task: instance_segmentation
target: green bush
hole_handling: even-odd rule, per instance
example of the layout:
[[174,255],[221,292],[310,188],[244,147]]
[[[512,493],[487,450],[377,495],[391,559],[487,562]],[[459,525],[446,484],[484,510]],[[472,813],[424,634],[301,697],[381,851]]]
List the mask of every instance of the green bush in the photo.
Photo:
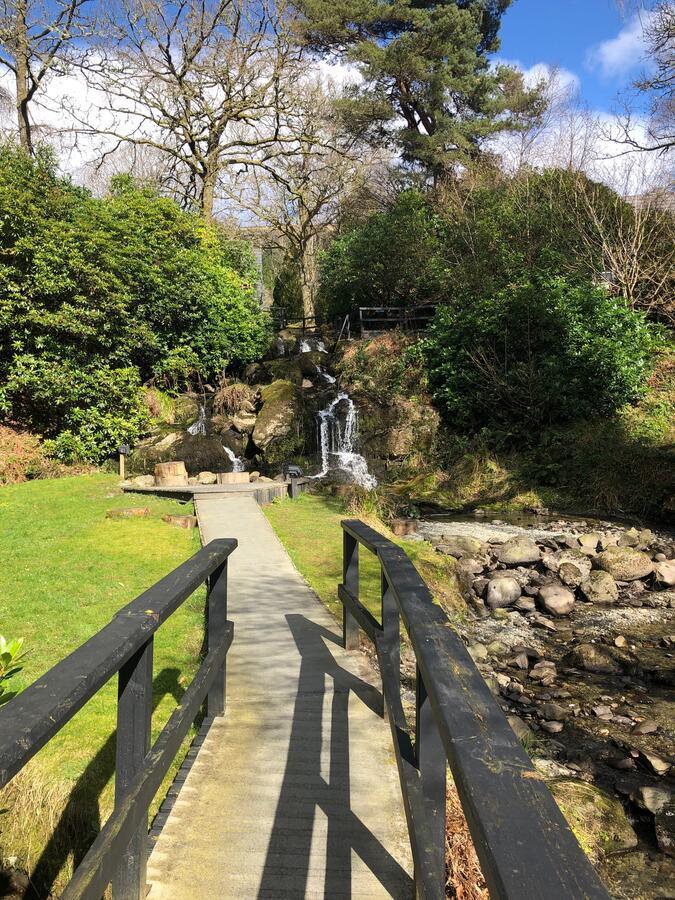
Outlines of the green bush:
[[643,314],[629,309],[621,299],[588,283],[572,283],[562,278],[541,279],[516,284],[486,299],[465,299],[461,304],[439,307],[427,344],[431,390],[449,428],[464,433],[476,433],[489,428],[503,440],[524,439],[535,440],[545,428],[576,420],[606,417],[643,395],[660,339],[660,332],[646,321]]
[[217,378],[226,367],[242,365],[259,357],[268,343],[268,326],[255,295],[256,272],[251,252],[241,243],[228,241],[219,229],[124,175],[113,180],[109,195],[100,200],[58,176],[52,157],[44,151],[31,161],[18,150],[0,146],[0,385],[0,415],[35,429],[53,441],[52,448],[59,458],[98,461],[115,449],[120,440],[134,442],[147,425],[141,402],[141,384],[152,379],[175,389],[188,381]]
[[24,639],[6,640],[4,636],[0,635],[0,705],[9,700],[13,695],[7,691],[7,685],[10,679],[20,672],[22,668],[21,662],[26,655],[22,651]]

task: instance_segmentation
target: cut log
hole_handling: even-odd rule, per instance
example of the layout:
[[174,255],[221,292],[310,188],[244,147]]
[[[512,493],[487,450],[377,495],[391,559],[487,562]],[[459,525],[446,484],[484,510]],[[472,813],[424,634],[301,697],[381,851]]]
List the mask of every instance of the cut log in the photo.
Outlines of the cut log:
[[229,473],[218,473],[217,477],[218,479],[218,484],[222,485],[235,484],[248,484],[250,481],[250,477],[248,472],[231,472]]
[[145,507],[132,507],[134,508],[111,509],[106,512],[106,518],[123,518],[146,517],[150,514],[149,508]]
[[155,467],[155,482],[156,486],[183,486],[188,484],[188,474],[184,462],[180,461],[171,461],[173,462],[158,463]]
[[162,518],[164,522],[174,526],[189,529],[197,527],[198,522],[196,516],[186,515],[164,515]]

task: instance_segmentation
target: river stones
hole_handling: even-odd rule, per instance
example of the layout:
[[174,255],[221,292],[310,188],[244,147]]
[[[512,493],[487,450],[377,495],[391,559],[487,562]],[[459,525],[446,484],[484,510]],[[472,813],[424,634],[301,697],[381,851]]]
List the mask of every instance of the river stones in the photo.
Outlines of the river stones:
[[497,558],[500,562],[510,566],[525,565],[537,562],[541,559],[541,553],[535,542],[526,537],[518,536],[508,540],[501,545],[497,552]]
[[609,573],[615,580],[629,582],[644,578],[651,574],[654,568],[653,562],[646,553],[629,547],[611,547],[598,555],[595,559],[597,567]]
[[588,578],[581,583],[581,591],[589,602],[594,603],[613,603],[617,601],[619,596],[618,587],[614,579],[608,572],[601,570],[595,570],[590,572]]
[[490,580],[487,586],[486,595],[486,600],[487,604],[491,609],[495,609],[510,606],[520,598],[521,594],[521,588],[519,583],[515,578],[509,577],[498,577]]
[[580,551],[569,549],[561,551],[558,562],[558,575],[562,582],[567,585],[574,588],[579,586],[583,580],[589,576],[592,568],[591,560],[584,554]]
[[459,558],[466,556],[474,557],[482,554],[485,550],[485,546],[483,542],[478,539],[468,535],[444,534],[441,538],[437,545],[437,549],[444,554]]
[[573,609],[575,602],[574,593],[561,585],[553,584],[541,586],[538,595],[541,605],[545,611],[555,616],[561,616],[568,615]]

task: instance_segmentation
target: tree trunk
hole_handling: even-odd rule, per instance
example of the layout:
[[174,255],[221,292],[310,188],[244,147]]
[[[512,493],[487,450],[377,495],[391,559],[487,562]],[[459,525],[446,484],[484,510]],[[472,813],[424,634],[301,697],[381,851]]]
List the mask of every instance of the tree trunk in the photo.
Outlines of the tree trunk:
[[314,317],[316,313],[315,300],[317,281],[317,237],[311,236],[301,249],[299,263],[302,302],[303,306],[303,315],[307,318]]
[[218,173],[217,159],[214,154],[210,154],[207,158],[205,170],[202,179],[201,209],[204,216],[207,220],[211,220],[214,214],[215,192]]
[[25,152],[33,156],[34,152],[29,114],[29,79],[28,64],[29,52],[26,13],[26,2],[17,3],[16,28],[16,71],[15,75],[17,116],[20,145]]

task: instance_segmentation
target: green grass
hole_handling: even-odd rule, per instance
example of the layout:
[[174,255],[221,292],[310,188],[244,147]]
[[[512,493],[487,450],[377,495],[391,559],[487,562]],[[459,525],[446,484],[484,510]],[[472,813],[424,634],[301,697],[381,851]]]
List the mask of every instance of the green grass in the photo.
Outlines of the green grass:
[[[199,545],[197,533],[171,527],[161,521],[162,514],[184,511],[178,502],[122,495],[113,475],[91,475],[6,486],[0,489],[0,632],[7,637],[24,637],[28,654],[23,672],[11,683],[11,688],[24,688],[105,625],[115,612],[195,552]],[[114,781],[116,685],[114,679],[95,696],[0,795],[0,809],[9,810],[0,817],[0,857],[17,857],[17,863],[34,872],[42,892],[54,882],[59,887],[69,872],[73,857],[91,840],[112,807]],[[158,632],[155,639],[153,736],[160,731],[197,668],[203,628],[204,593],[199,591]],[[108,509],[142,505],[151,510],[148,518],[105,519]]]
[[[340,618],[342,606],[337,597],[337,585],[342,579],[342,531],[339,523],[345,518],[361,518],[404,548],[438,600],[452,618],[462,616],[465,606],[458,594],[454,576],[454,565],[451,559],[438,554],[426,543],[399,540],[393,536],[383,523],[363,514],[346,512],[341,500],[318,494],[303,494],[297,501],[283,500],[264,508],[264,512],[295,565],[328,608]],[[374,556],[362,547],[360,553],[360,599],[376,618],[380,617],[380,585],[379,564]]]

